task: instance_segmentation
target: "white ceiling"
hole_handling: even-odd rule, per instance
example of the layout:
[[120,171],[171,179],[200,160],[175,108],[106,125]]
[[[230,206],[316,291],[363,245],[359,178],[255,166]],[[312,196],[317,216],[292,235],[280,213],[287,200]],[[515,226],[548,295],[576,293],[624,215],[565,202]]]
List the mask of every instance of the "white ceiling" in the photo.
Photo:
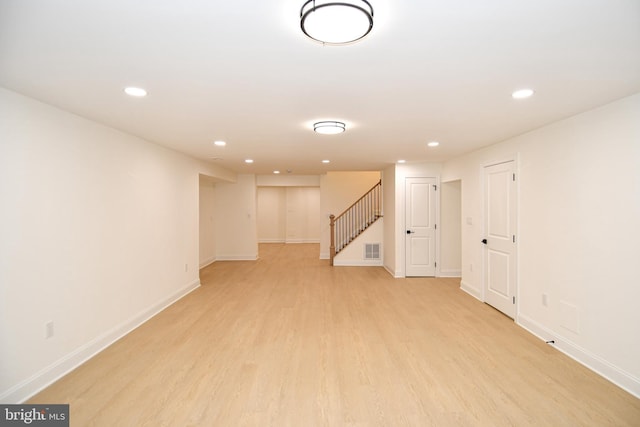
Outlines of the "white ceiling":
[[[146,139],[241,173],[270,173],[275,169],[301,174],[315,174],[330,170],[378,170],[402,158],[411,161],[442,161],[640,91],[640,0],[421,0],[370,0],[376,13],[373,33],[358,43],[346,46],[321,46],[302,35],[298,19],[303,0],[47,0],[0,0],[0,86],[4,87]],[[349,125],[346,133],[335,136],[317,135],[309,129],[319,119],[341,119]],[[143,86],[150,94],[138,100],[122,94],[124,86]],[[537,92],[529,100],[512,100],[511,91],[528,86]],[[212,146],[216,138],[228,141],[225,149]],[[426,148],[427,141],[440,140],[439,148]],[[244,165],[244,158],[254,158],[254,165]]]

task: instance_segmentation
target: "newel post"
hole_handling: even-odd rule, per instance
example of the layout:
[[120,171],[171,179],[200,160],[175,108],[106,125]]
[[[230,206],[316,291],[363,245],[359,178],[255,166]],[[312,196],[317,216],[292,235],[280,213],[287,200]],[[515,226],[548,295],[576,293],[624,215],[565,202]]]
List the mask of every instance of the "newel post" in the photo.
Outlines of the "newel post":
[[335,215],[331,214],[330,215],[329,217],[330,221],[330,265],[334,266],[333,265],[333,261],[335,256],[335,234],[334,230],[335,226]]

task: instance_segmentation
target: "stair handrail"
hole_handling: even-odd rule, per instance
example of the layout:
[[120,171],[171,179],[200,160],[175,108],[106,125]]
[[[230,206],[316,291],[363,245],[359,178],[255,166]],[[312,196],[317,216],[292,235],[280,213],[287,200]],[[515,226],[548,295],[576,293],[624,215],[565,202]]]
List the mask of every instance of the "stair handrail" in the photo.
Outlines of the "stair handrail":
[[[333,266],[333,261],[336,254],[343,249],[361,233],[372,223],[382,216],[381,210],[382,206],[381,194],[377,193],[375,197],[375,204],[373,212],[361,212],[367,209],[360,206],[364,199],[368,198],[375,191],[381,188],[382,181],[380,179],[377,183],[355,202],[336,217],[333,213],[329,216],[330,222],[330,262]],[[341,229],[336,233],[335,226],[340,220],[349,215],[356,209],[360,209],[358,220],[365,219],[364,223],[357,221],[357,224],[351,223],[347,229]],[[335,234],[340,234],[341,238],[338,242]],[[338,246],[336,249],[336,243]]]
[[370,193],[374,190],[379,186],[381,186],[381,180],[371,188],[361,197],[355,202],[341,213],[341,214],[334,218],[337,220],[341,217],[343,216],[357,204],[362,200]]

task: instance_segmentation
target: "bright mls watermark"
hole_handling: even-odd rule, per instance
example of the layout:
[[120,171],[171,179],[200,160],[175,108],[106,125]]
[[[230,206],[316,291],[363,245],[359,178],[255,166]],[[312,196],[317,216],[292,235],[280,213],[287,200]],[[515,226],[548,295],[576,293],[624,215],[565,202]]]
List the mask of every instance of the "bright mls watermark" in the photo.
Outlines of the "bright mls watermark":
[[12,405],[0,404],[0,426],[27,426],[50,427],[69,427],[69,404],[49,404],[51,405],[37,404],[32,405],[26,404]]

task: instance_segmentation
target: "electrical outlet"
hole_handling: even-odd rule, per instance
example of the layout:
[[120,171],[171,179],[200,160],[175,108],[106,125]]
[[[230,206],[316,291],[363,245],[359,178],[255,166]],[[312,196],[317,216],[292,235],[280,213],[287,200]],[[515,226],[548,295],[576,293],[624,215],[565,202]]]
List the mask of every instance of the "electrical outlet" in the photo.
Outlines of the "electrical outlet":
[[53,321],[48,321],[50,322],[45,323],[45,338],[48,339],[53,337],[54,335],[54,325]]
[[184,266],[184,271],[187,272],[188,272],[188,265],[186,262]]
[[469,270],[471,271],[469,272],[473,272],[473,264],[470,264]]
[[546,307],[548,306],[548,295],[545,293],[543,293],[542,296],[542,305]]

